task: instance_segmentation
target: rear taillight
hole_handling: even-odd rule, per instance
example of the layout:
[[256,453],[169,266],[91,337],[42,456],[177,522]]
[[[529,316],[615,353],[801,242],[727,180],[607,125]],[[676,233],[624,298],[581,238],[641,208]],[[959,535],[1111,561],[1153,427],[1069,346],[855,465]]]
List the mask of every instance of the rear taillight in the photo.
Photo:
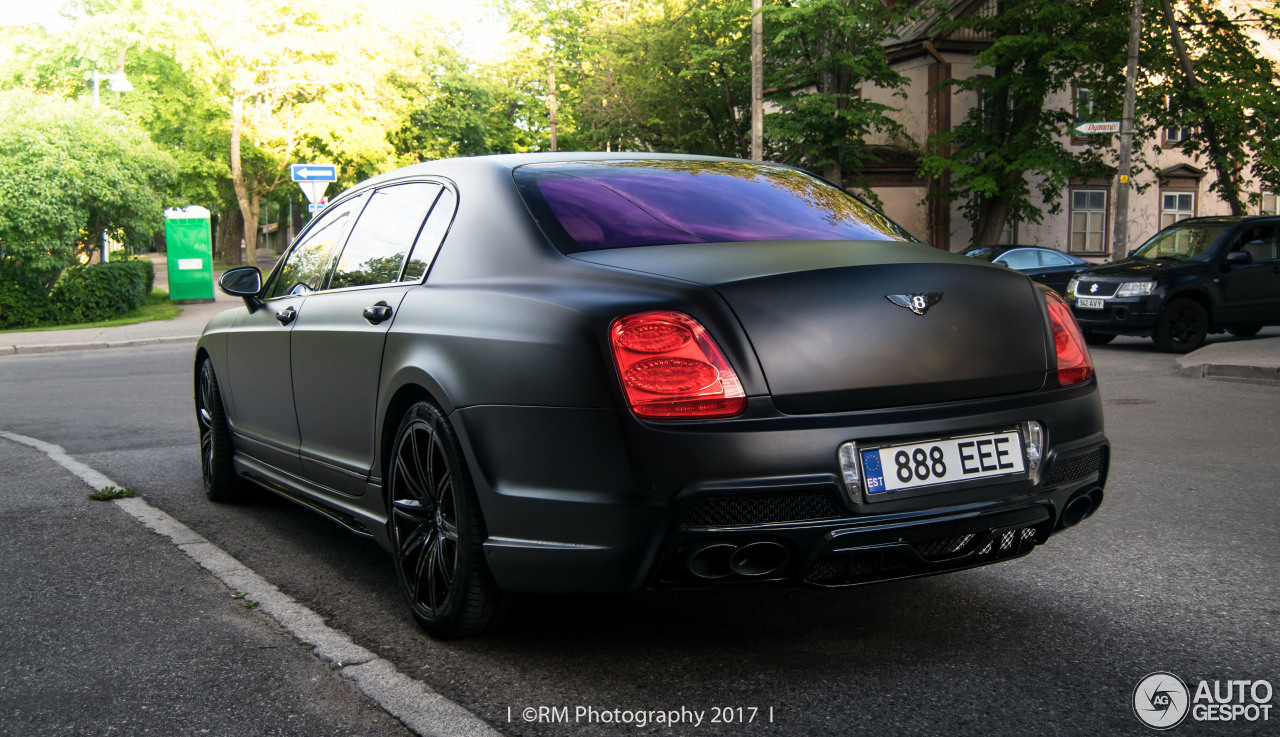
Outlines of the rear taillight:
[[1045,295],[1050,315],[1057,361],[1057,372],[1059,384],[1065,386],[1089,381],[1093,374],[1093,365],[1081,331],[1065,301],[1055,293],[1046,291]]
[[740,413],[746,406],[745,395],[736,375],[712,339],[698,322],[686,315],[671,311],[652,311],[619,318],[610,326],[610,343],[628,404],[636,415],[649,418],[687,419],[731,416]]

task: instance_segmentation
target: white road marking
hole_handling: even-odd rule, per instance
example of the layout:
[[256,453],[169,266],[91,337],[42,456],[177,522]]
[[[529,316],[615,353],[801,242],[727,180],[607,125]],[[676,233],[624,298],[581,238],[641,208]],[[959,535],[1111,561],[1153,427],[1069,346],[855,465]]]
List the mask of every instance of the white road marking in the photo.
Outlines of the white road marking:
[[[499,733],[462,706],[445,698],[424,684],[402,674],[388,661],[355,643],[345,634],[326,625],[320,616],[291,598],[265,579],[176,519],[149,504],[141,497],[114,500],[115,505],[152,531],[169,539],[180,550],[234,591],[245,593],[245,598],[259,603],[258,609],[269,615],[301,643],[311,646],[316,656],[337,668],[343,676],[352,680],[361,691],[417,734],[424,736],[496,737]],[[40,450],[95,491],[111,486],[124,488],[96,470],[72,458],[61,446],[7,431],[0,431],[0,437]]]

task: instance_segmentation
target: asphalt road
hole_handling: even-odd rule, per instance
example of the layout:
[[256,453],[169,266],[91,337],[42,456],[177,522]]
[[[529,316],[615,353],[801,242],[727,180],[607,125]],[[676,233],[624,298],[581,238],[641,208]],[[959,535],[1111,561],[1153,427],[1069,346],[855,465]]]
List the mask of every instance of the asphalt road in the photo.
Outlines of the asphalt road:
[[[79,460],[130,487],[231,554],[366,647],[507,734],[534,735],[1149,734],[1130,708],[1134,686],[1151,671],[1171,671],[1187,682],[1266,679],[1280,689],[1280,592],[1280,500],[1277,495],[1280,388],[1186,378],[1146,341],[1122,339],[1094,350],[1115,455],[1105,503],[1095,516],[1017,561],[951,575],[838,592],[760,589],[646,593],[622,597],[551,597],[535,599],[519,625],[495,636],[441,644],[420,635],[399,598],[385,552],[311,513],[268,496],[236,506],[209,504],[202,495],[190,394],[190,345],[0,357],[0,428],[60,444]],[[1277,734],[1278,712],[1267,722],[1183,723],[1176,734]],[[625,711],[672,711],[703,716],[702,724],[610,724]],[[184,586],[207,586],[196,568]],[[0,608],[24,606],[23,600],[4,596]],[[267,697],[255,708],[288,710]],[[38,533],[24,535],[23,546],[40,546]]]

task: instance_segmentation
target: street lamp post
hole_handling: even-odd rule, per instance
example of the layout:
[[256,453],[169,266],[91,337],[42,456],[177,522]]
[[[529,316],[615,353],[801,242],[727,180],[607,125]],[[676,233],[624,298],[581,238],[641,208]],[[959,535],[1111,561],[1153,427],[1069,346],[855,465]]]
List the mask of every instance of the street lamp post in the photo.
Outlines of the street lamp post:
[[[102,74],[95,68],[91,74],[93,89],[93,99],[95,107],[100,105],[100,96],[99,92],[100,80],[104,79],[108,81],[110,90],[118,93],[135,91],[122,70],[113,74]],[[102,263],[107,263],[109,258],[108,239],[105,229],[102,236],[101,259]]]

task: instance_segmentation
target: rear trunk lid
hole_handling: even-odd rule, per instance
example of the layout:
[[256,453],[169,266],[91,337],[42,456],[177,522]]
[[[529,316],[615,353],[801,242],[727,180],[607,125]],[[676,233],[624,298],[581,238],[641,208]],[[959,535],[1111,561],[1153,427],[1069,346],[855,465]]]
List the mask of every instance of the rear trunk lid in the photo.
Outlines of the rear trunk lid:
[[1024,274],[912,243],[884,241],[795,241],[781,242],[709,243],[628,248],[572,254],[578,260],[696,282],[715,289],[734,311],[753,346],[777,408],[787,414],[805,414],[948,402],[1039,390],[1052,366],[1043,298]]

